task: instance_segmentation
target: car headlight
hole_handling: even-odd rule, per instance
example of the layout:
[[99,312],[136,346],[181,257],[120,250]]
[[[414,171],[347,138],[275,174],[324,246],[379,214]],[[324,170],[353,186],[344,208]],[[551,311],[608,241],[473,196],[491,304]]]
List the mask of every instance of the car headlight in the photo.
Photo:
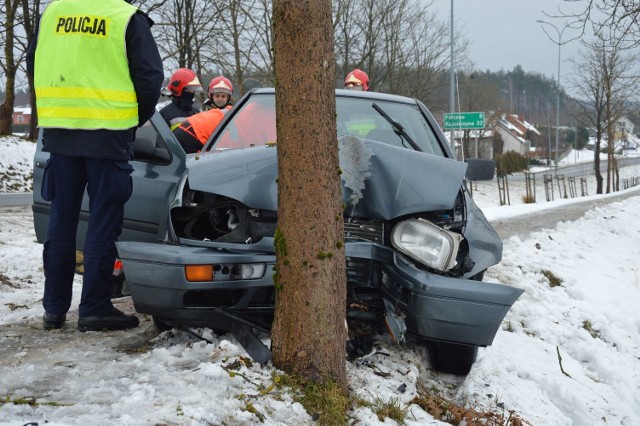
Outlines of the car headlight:
[[413,219],[404,221],[397,224],[393,229],[391,236],[391,242],[394,248],[415,260],[431,268],[441,271],[447,271],[455,266],[460,241],[462,240],[462,235],[447,231],[424,219]]

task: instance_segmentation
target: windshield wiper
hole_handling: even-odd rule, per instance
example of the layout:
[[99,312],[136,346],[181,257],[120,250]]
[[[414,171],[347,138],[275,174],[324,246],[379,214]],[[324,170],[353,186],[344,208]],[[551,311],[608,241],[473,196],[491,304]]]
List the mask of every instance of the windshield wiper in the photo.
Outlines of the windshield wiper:
[[391,118],[380,106],[373,102],[372,106],[378,113],[390,123],[395,133],[404,139],[411,145],[413,149],[417,151],[422,151],[411,137],[410,137],[401,124]]

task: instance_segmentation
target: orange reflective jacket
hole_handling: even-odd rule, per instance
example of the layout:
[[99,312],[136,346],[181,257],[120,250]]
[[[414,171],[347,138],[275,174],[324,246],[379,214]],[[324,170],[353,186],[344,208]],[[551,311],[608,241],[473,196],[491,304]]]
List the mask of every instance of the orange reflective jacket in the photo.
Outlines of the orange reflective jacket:
[[185,121],[181,123],[178,127],[195,138],[203,145],[205,144],[212,133],[224,116],[225,114],[222,110],[216,109],[212,109],[191,116]]

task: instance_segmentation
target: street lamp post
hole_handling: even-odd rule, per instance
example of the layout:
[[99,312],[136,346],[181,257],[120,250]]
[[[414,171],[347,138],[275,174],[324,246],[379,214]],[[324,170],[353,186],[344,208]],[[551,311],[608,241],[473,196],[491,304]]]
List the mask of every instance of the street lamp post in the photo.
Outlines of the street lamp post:
[[[553,23],[541,20],[536,20],[536,22],[541,24],[543,30],[549,39],[553,42],[558,45],[558,60],[557,83],[556,127],[555,142],[555,167],[554,172],[557,177],[559,142],[559,131],[560,109],[560,77],[561,55],[561,46],[571,40],[563,42],[562,40],[562,36],[565,30],[571,27],[571,25],[565,25],[561,32]],[[557,32],[558,40],[554,40],[547,32],[542,24],[545,24],[550,26]]]
[[[455,86],[454,81],[455,77],[454,56],[454,0],[451,0],[451,4],[450,41],[450,112],[455,114]],[[450,143],[451,149],[455,158],[457,158],[455,147],[455,142],[454,131],[455,130],[451,129],[450,136]]]

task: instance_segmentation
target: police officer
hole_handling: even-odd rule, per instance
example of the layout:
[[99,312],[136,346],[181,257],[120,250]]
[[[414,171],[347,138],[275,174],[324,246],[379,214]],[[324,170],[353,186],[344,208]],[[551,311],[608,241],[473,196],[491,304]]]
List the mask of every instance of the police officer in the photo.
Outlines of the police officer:
[[62,328],[71,304],[75,266],[76,234],[83,194],[86,189],[90,199],[90,216],[85,240],[83,285],[79,308],[78,330],[83,331],[117,330],[135,327],[139,324],[138,317],[120,312],[111,303],[111,276],[116,255],[115,242],[122,229],[124,205],[132,192],[131,167],[135,129],[145,123],[154,112],[163,78],[162,62],[150,30],[153,22],[137,8],[122,0],[102,0],[98,2],[79,0],[59,0],[50,3],[42,15],[38,31],[27,51],[27,67],[34,80],[39,127],[43,129],[44,150],[51,154],[44,171],[42,197],[51,202],[50,219],[43,252],[45,279],[43,302],[44,309],[43,324],[45,329]]

